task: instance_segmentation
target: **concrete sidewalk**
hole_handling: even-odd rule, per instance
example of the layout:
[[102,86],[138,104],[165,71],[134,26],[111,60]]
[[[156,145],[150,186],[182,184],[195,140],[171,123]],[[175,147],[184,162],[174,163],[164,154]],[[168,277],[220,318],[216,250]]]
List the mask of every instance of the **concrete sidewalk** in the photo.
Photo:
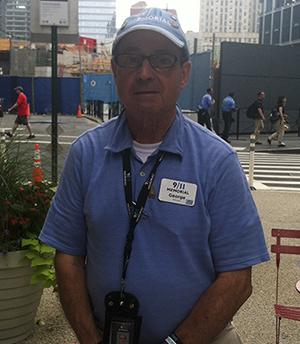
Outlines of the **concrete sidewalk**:
[[[260,145],[255,145],[255,152],[280,153],[291,153],[295,154],[300,153],[300,137],[295,133],[286,133],[283,140],[287,145],[284,147],[278,147],[278,143],[276,141],[272,141],[271,145],[268,144],[267,139],[270,134],[262,134],[259,140],[263,143]],[[250,136],[248,135],[240,135],[237,140],[235,135],[230,136],[231,144],[236,150],[247,151],[249,150]]]
[[[278,147],[277,141],[272,141],[272,144],[270,146],[267,142],[267,139],[270,133],[266,134],[263,132],[258,140],[264,144],[260,145],[256,145],[256,152],[264,152],[277,153],[281,152],[286,153],[300,153],[300,138],[296,132],[291,133],[289,132],[285,133],[283,141],[286,143],[286,147]],[[237,140],[237,135],[233,132],[237,129],[234,123],[231,128],[232,133],[229,138],[231,141],[231,145],[237,150],[245,151],[249,150],[250,136],[249,134],[240,134]],[[197,122],[197,115],[193,112],[184,111],[185,115],[191,119]],[[222,120],[221,123],[222,126]]]

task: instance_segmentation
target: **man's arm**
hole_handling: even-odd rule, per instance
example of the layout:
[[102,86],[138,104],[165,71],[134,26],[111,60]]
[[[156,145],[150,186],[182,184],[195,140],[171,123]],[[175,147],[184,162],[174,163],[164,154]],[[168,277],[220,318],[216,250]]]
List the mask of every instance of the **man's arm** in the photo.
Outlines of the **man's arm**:
[[18,104],[17,102],[9,108],[8,111],[9,112],[16,108],[17,108]]
[[80,344],[98,344],[102,338],[100,333],[95,323],[91,308],[87,291],[85,275],[85,257],[68,255],[57,251],[55,259],[55,266],[60,300],[66,316],[71,326],[76,334]]
[[236,271],[220,273],[215,281],[198,300],[188,317],[182,322],[175,332],[184,344],[209,344],[226,326],[231,320],[237,311],[249,297],[252,291],[251,280],[251,267]]
[[281,106],[279,106],[278,111],[280,119],[280,121],[284,121],[285,120],[283,111],[283,107]]
[[258,108],[258,112],[262,120],[265,120],[265,117],[263,112],[261,108]]

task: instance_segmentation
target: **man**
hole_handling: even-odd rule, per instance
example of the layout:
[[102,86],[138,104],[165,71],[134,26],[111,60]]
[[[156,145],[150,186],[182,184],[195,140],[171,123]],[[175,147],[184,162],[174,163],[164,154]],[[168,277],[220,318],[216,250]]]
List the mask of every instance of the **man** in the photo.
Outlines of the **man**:
[[15,90],[18,96],[16,103],[11,107],[8,110],[8,112],[12,111],[13,109],[17,108],[18,114],[17,116],[11,133],[10,132],[6,132],[6,134],[10,137],[12,137],[19,125],[25,125],[29,133],[29,135],[26,139],[31,139],[35,137],[35,136],[32,132],[31,127],[29,123],[29,118],[30,114],[29,105],[27,101],[27,98],[24,92],[23,87],[19,86],[14,89]]
[[211,120],[211,116],[210,114],[212,107],[215,102],[212,95],[213,95],[213,90],[212,88],[208,88],[206,94],[202,97],[200,107],[199,105],[198,118],[198,123],[207,127],[207,129],[212,130]]
[[[165,343],[241,343],[231,323],[231,319],[251,293],[251,266],[268,259],[260,221],[244,175],[234,151],[214,134],[183,116],[176,103],[182,89],[186,86],[191,66],[185,38],[176,17],[167,12],[152,8],[127,19],[118,33],[113,45],[112,67],[118,91],[124,110],[121,115],[84,134],[72,145],[57,192],[40,237],[42,241],[56,248],[56,268],[60,297],[65,313],[81,344],[95,344],[101,341],[104,327],[104,343],[113,342],[120,334],[130,336],[141,323],[140,339],[133,342],[142,344]],[[141,319],[131,314],[127,324],[124,308],[127,312],[137,314]],[[118,313],[122,313],[122,321],[118,321]]]
[[235,102],[233,98],[235,93],[231,92],[223,99],[221,108],[222,110],[222,115],[224,122],[224,129],[222,134],[222,138],[227,142],[230,143],[229,136],[231,125],[233,120],[232,116],[232,112],[236,110],[236,106]]
[[260,90],[257,94],[257,98],[255,102],[253,104],[253,109],[255,116],[255,128],[254,132],[256,145],[257,144],[262,144],[262,143],[259,139],[261,131],[264,129],[264,123],[265,119],[263,103],[265,98],[265,92]]

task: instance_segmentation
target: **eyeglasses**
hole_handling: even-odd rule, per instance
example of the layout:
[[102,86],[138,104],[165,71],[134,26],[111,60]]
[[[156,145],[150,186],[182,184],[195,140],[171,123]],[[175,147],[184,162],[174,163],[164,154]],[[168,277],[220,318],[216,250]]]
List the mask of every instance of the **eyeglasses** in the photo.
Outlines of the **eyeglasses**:
[[135,54],[120,54],[114,56],[114,60],[117,65],[122,68],[138,68],[142,66],[144,60],[147,59],[151,66],[155,69],[166,69],[171,68],[175,66],[179,59],[176,55],[168,54],[141,55]]

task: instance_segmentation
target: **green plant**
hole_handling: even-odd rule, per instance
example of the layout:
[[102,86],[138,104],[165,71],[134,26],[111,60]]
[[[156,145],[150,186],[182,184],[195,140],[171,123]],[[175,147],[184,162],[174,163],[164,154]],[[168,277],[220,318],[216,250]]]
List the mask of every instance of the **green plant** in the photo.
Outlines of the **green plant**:
[[31,280],[32,283],[42,283],[46,287],[56,286],[56,279],[55,272],[53,266],[53,260],[55,249],[52,248],[42,243],[37,239],[36,240],[33,235],[31,239],[22,239],[22,247],[27,250],[26,257],[28,259],[31,261],[31,265],[35,270]]
[[53,264],[54,250],[39,241],[38,237],[46,216],[53,196],[55,192],[52,184],[46,181],[35,183],[30,181],[33,167],[32,158],[28,149],[28,145],[22,147],[15,139],[0,147],[0,253],[5,254],[8,252],[18,250],[27,250],[26,255],[35,271],[32,280],[33,283],[43,283],[45,287],[55,286],[55,277]]

